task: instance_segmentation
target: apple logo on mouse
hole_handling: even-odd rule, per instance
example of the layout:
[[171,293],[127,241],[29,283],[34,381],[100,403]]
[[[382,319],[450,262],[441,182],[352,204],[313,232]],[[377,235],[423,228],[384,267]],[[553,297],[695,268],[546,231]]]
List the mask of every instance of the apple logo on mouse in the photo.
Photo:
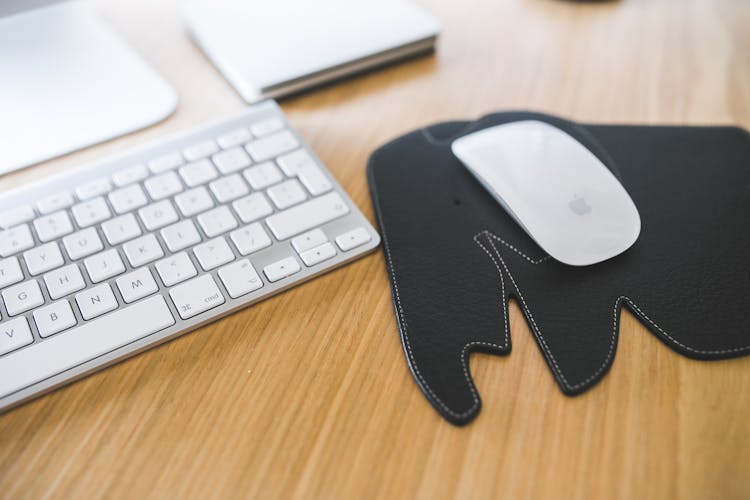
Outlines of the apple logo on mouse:
[[572,211],[576,214],[580,216],[590,213],[592,209],[590,205],[586,203],[585,199],[576,195],[575,195],[572,201],[569,202],[569,206]]

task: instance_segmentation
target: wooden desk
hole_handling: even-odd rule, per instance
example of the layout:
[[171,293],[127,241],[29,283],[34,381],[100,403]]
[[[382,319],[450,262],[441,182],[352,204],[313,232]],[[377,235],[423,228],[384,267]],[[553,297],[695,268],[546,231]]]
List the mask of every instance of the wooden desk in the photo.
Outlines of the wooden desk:
[[[480,416],[467,428],[455,428],[438,417],[417,388],[407,368],[397,333],[382,255],[376,254],[0,416],[0,497],[106,497],[413,498],[749,498],[750,487],[750,358],[708,363],[691,361],[670,351],[625,312],[615,365],[604,381],[582,396],[568,398],[559,391],[517,307],[512,308],[513,353],[507,357],[473,355],[470,365],[484,403]],[[379,71],[281,102],[284,110],[368,216],[373,216],[364,173],[368,153],[391,137],[436,120],[474,117],[495,109],[533,109],[596,122],[750,125],[750,3],[737,0],[648,1],[626,0],[591,4],[548,0],[488,0],[484,1],[422,0],[445,24],[436,55]],[[2,190],[238,110],[244,104],[186,37],[174,2],[100,0],[94,7],[178,89],[181,100],[176,114],[158,126],[0,179]]]

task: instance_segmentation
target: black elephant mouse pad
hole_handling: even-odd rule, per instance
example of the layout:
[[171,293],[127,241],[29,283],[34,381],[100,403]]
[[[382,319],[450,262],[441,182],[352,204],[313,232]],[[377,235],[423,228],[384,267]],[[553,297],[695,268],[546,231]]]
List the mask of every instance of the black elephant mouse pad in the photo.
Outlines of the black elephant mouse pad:
[[[453,424],[467,424],[479,413],[481,402],[468,368],[468,353],[477,350],[505,355],[511,348],[507,302],[516,298],[554,378],[565,395],[576,395],[593,386],[606,374],[616,355],[620,309],[626,306],[659,340],[678,353],[707,361],[750,354],[750,178],[750,135],[742,129],[731,127],[676,127],[584,125],[537,113],[515,112],[492,114],[473,122],[444,122],[409,133],[375,150],[368,163],[368,179],[383,240],[385,260],[391,283],[394,308],[408,365],[423,393],[438,412]],[[570,267],[551,259],[524,233],[450,151],[451,142],[458,137],[493,125],[527,119],[542,120],[558,127],[586,146],[618,177],[637,205],[642,222],[641,236],[631,248],[613,259],[588,267]]]

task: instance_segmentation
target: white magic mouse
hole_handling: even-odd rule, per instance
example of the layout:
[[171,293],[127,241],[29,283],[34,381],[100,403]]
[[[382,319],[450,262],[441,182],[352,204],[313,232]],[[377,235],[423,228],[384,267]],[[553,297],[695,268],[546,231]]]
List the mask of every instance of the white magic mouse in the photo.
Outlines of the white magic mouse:
[[582,266],[603,262],[627,250],[638,238],[641,225],[638,211],[630,196],[615,176],[597,157],[570,135],[556,127],[538,120],[525,120],[491,127],[463,136],[452,143],[452,152],[540,247],[556,260],[569,265]]

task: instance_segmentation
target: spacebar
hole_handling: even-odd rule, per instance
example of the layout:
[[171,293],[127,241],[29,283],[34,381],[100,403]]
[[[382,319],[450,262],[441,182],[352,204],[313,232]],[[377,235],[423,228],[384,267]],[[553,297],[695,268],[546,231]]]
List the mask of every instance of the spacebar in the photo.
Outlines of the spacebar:
[[0,358],[0,398],[55,375],[174,324],[175,321],[162,295],[157,295],[140,302],[56,335],[48,339]]

